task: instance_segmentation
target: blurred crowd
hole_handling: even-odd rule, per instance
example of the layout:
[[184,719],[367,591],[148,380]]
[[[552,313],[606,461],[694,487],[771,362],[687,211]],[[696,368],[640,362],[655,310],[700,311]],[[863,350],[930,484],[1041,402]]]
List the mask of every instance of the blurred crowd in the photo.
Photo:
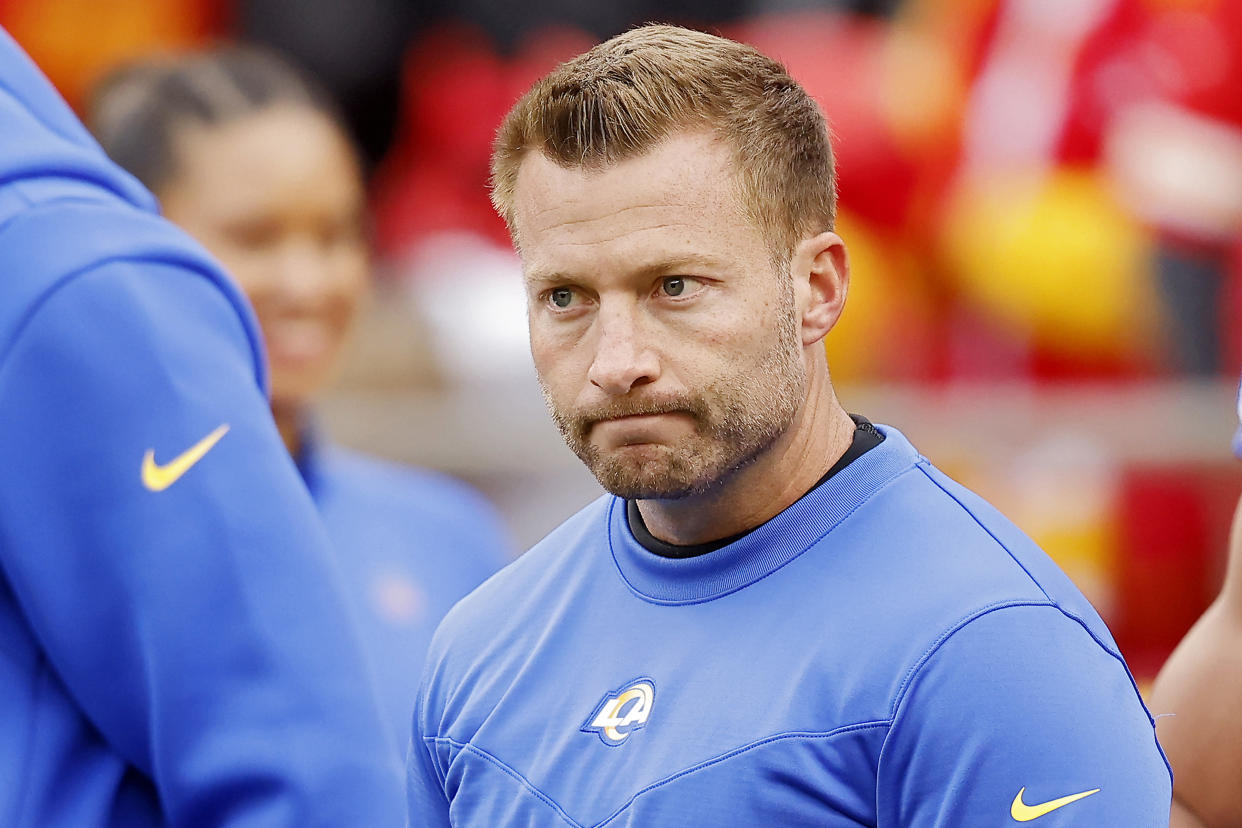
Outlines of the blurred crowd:
[[451,10],[427,3],[258,0],[8,0],[0,5],[0,19],[76,104],[97,75],[128,57],[235,36],[275,47],[307,67],[338,96],[369,157],[376,237],[388,277],[425,292],[442,278],[447,255],[457,280],[467,269],[481,288],[502,270],[508,242],[486,199],[486,168],[491,134],[501,115],[532,79],[601,38],[648,18],[687,22],[748,42],[781,59],[820,101],[835,131],[841,174],[841,226],[859,273],[846,319],[829,348],[839,380],[1112,379],[1237,373],[1242,345],[1226,321],[1241,312],[1239,230],[1242,219],[1242,105],[1234,91],[1242,77],[1242,8],[1222,0],[911,0],[904,2],[776,2],[454,3]]
[[[1036,383],[1153,381],[1177,377],[1237,377],[1242,358],[1242,131],[1242,4],[1225,0],[728,0],[503,3],[475,0],[447,5],[397,0],[0,0],[0,20],[77,108],[100,76],[128,59],[235,38],[272,47],[309,69],[337,99],[366,156],[381,295],[398,298],[395,324],[381,311],[369,333],[400,330],[403,308],[416,308],[433,357],[421,379],[446,383],[529,374],[518,267],[486,189],[492,131],[518,94],[557,63],[638,22],[659,20],[700,26],[748,43],[781,60],[821,104],[834,132],[840,172],[840,231],[850,249],[854,275],[848,308],[827,346],[835,381],[845,384],[908,383],[937,387],[968,381]],[[1221,542],[1237,475],[1198,465],[1131,468],[1101,452],[1052,435],[1047,452],[1020,455],[988,484],[989,460],[957,458],[960,470],[1057,556],[1113,622],[1123,647],[1151,649],[1135,670],[1149,672],[1215,591]],[[402,363],[372,343],[374,361]]]

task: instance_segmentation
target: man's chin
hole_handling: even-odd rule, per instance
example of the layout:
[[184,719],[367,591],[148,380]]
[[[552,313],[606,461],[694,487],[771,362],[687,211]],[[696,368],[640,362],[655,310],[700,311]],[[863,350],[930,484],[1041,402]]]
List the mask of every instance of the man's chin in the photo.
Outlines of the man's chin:
[[609,493],[625,500],[645,501],[654,500],[673,501],[687,498],[699,493],[697,487],[658,487],[644,484],[627,482],[616,484],[612,481],[607,482],[600,480],[601,486]]
[[676,473],[669,469],[654,468],[652,463],[642,465],[620,462],[589,462],[588,466],[602,487],[611,494],[629,500],[678,500],[700,494],[710,487],[710,482],[699,477]]

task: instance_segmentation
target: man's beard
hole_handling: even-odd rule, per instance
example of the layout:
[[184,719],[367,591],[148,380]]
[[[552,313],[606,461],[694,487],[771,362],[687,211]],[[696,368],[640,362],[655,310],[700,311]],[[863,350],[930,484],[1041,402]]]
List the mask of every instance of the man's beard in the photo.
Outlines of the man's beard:
[[[777,337],[771,348],[753,365],[717,379],[704,390],[654,396],[620,398],[586,410],[568,411],[559,408],[543,385],[545,401],[565,441],[609,493],[628,499],[679,499],[705,494],[757,459],[789,428],[806,396],[806,376],[790,290],[785,292],[778,310]],[[673,413],[689,417],[695,425],[694,433],[668,445],[646,446],[640,451],[618,450],[604,451],[590,441],[591,428],[598,422],[619,417]]]

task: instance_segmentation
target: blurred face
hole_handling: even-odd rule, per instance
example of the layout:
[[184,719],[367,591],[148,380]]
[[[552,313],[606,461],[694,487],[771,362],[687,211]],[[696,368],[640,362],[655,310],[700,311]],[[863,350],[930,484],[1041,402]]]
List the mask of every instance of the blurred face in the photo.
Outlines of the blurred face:
[[807,378],[789,274],[777,272],[759,230],[742,214],[727,149],[709,137],[682,133],[647,154],[601,171],[563,168],[534,152],[521,162],[515,195],[515,228],[526,276],[532,353],[549,408],[566,441],[609,491],[630,499],[675,499],[706,493],[767,451],[790,426],[806,398]]
[[218,126],[188,127],[176,137],[177,168],[171,181],[158,194],[167,217],[187,230],[221,261],[247,294],[257,314],[267,348],[274,407],[300,407],[330,379],[367,283],[369,262],[364,227],[364,196],[361,174],[347,140],[329,119],[307,107],[278,105]]

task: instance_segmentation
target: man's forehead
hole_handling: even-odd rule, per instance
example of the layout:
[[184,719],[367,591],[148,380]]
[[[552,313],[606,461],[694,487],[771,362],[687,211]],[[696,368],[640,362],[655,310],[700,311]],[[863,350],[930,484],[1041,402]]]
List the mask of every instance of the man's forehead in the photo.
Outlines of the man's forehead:
[[531,152],[522,162],[517,176],[514,205],[515,226],[520,236],[527,237],[552,233],[558,236],[591,236],[596,230],[610,232],[627,225],[641,226],[666,222],[740,218],[741,212],[734,172],[728,147],[706,134],[680,133],[658,144],[645,154],[602,167],[562,166],[541,153]]

